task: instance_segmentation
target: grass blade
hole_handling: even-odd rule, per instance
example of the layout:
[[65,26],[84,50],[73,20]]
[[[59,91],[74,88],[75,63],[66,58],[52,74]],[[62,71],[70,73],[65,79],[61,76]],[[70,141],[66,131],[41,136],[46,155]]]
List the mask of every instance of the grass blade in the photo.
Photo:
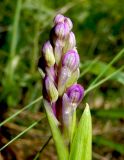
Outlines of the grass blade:
[[17,3],[17,7],[16,8],[14,20],[13,24],[12,35],[12,39],[10,49],[10,54],[11,58],[15,56],[16,52],[17,40],[18,30],[19,26],[18,28],[19,24],[20,14],[21,12],[22,0],[18,0]]
[[45,143],[40,150],[36,155],[33,160],[37,160],[42,152],[49,142],[51,140],[52,136],[51,135]]
[[[97,76],[102,73],[105,67],[106,69],[107,65],[107,64],[101,61],[98,61],[97,58],[95,63],[94,61],[96,60],[91,61],[93,60],[89,60],[82,65],[81,68],[82,71],[79,78],[83,78],[81,77],[88,72],[91,74],[95,75],[96,76]],[[124,77],[124,73],[123,72],[119,72],[116,76],[112,77],[111,79],[116,81],[124,85],[124,79],[123,81]],[[104,78],[111,74],[112,73],[116,71],[116,68],[112,66],[110,66],[108,70],[107,70],[103,76]]]
[[9,145],[15,141],[19,138],[24,134],[27,132],[39,123],[43,118],[41,120],[37,121],[32,124],[27,128],[15,137],[6,144],[1,148],[0,147],[0,151],[1,151],[7,147]]
[[104,69],[95,79],[90,85],[91,86],[93,86],[105,73],[112,65],[113,64],[120,58],[122,57],[124,53],[124,49],[123,49],[113,58],[112,62],[111,60],[110,62]]
[[89,86],[87,90],[86,90],[84,94],[86,95],[87,93],[99,86],[105,82],[110,79],[117,74],[122,70],[123,70],[124,66],[121,67],[121,68],[117,70],[113,73],[103,79],[97,83],[92,86]]
[[82,78],[86,73],[92,69],[95,64],[97,64],[99,57],[97,57],[97,58],[90,62],[90,64],[88,64],[84,70],[82,70],[84,71],[80,73],[80,77],[78,78]]
[[4,120],[4,121],[0,123],[0,127],[11,120],[19,114],[30,107],[34,104],[40,101],[41,99],[42,101],[42,96],[38,98],[29,104],[25,106],[25,107],[18,111],[14,114],[8,118]]

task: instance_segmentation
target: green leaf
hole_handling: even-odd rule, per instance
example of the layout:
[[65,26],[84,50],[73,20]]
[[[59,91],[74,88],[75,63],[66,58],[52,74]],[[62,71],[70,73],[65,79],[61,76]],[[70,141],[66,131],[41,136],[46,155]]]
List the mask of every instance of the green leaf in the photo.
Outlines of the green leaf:
[[91,159],[92,153],[92,131],[91,116],[89,108],[89,106],[90,105],[86,104],[86,108],[85,109],[78,125],[78,127],[75,134],[74,138],[72,142],[70,154],[69,160],[91,160],[92,158]]
[[44,104],[48,120],[51,130],[52,134],[55,144],[59,160],[68,160],[68,151],[63,141],[63,138],[57,125],[58,125],[58,121],[57,120],[53,114],[51,107],[48,102],[44,100]]

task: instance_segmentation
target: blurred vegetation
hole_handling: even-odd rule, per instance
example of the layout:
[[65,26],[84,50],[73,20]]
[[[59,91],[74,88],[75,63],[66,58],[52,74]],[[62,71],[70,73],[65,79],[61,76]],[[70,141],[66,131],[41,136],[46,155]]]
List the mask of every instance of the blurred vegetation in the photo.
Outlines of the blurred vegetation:
[[[50,30],[53,24],[53,18],[57,13],[61,13],[71,18],[73,22],[74,26],[73,30],[76,36],[77,42],[77,48],[79,52],[81,60],[81,75],[79,80],[86,90],[94,80],[94,79],[102,73],[107,65],[112,62],[112,60],[122,49],[122,52],[114,63],[107,68],[105,73],[99,78],[103,79],[115,72],[123,66],[124,58],[123,54],[124,40],[124,0],[110,0],[71,0],[73,1],[65,0],[52,1],[40,0],[0,0],[1,11],[0,18],[0,82],[0,122],[18,112],[36,99],[41,96],[41,77],[37,68],[37,63],[41,53],[40,54],[41,45],[48,39]],[[93,121],[93,159],[108,160],[124,160],[124,87],[124,73],[122,69],[115,75],[97,87],[88,92],[78,111],[79,116],[82,112],[83,106],[86,102],[90,103]],[[15,159],[19,160],[32,159],[42,146],[50,134],[49,128],[46,120],[39,121],[44,115],[42,102],[40,100],[27,110],[20,113],[17,117],[5,124],[0,129],[0,148],[25,129],[29,127],[32,123],[38,121],[39,124],[21,137],[16,139],[16,141],[1,151],[0,158],[6,160]],[[41,159],[57,159],[52,140],[46,148],[41,156]]]

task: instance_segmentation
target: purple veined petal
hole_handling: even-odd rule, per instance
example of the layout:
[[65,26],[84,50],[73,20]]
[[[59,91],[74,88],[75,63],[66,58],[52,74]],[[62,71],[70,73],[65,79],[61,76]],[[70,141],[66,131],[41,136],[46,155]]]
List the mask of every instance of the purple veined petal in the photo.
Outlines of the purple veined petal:
[[56,103],[52,103],[52,110],[56,118]]
[[43,54],[46,54],[46,52],[53,52],[53,49],[51,44],[49,40],[45,42],[42,48],[42,49]]
[[71,18],[65,17],[64,22],[65,23],[68,25],[70,31],[73,27],[73,24],[71,20],[69,19]]
[[75,36],[73,32],[70,32],[69,36],[69,40],[68,40],[70,45],[70,49],[71,47],[73,49],[76,45],[76,41]]
[[61,22],[64,23],[64,21],[65,17],[61,14],[60,14],[56,15],[56,17],[54,19],[54,24],[57,24]]
[[47,40],[46,44],[45,42],[42,48],[42,50],[43,56],[46,62],[47,66],[51,67],[52,66],[55,64],[55,58],[53,52],[53,48],[49,40],[48,42]]
[[72,85],[72,86],[68,88],[66,92],[71,102],[74,103],[78,104],[82,101],[84,94],[84,88],[79,84],[76,84]]
[[55,32],[56,36],[60,39],[64,39],[67,38],[67,37],[69,33],[69,26],[65,23],[66,24],[62,23],[58,23],[55,27]]
[[65,33],[65,37],[63,38],[67,39],[70,32],[69,25],[66,23],[64,23]]
[[80,71],[78,67],[71,75],[71,76],[68,80],[66,84],[66,88],[67,88],[73,85],[74,84],[76,84],[80,74]]
[[45,69],[46,73],[52,81],[55,81],[56,79],[55,67],[53,66],[51,67],[46,67],[46,71]]
[[62,49],[64,45],[63,41],[59,39],[57,39],[54,46],[54,52],[56,64],[59,65],[60,63],[60,62],[62,55],[63,51],[62,53]]
[[64,46],[63,51],[65,53],[70,50],[74,48],[76,45],[76,41],[75,36],[73,32],[70,32],[68,37]]
[[55,34],[56,34],[58,38],[62,39],[65,35],[65,28],[63,23],[58,23],[55,27]]
[[56,45],[54,48],[54,52],[56,64],[59,65],[60,63],[60,62],[62,55],[62,47],[60,45]]
[[79,61],[80,61],[78,53],[74,50],[70,50],[63,56],[62,61],[62,66],[65,66],[69,68],[70,70],[70,71],[74,72],[79,66]]
[[60,96],[63,94],[66,88],[65,89],[66,85],[66,84],[68,80],[71,75],[71,73],[69,69],[65,66],[66,67],[63,67],[61,68],[58,78],[59,76],[58,81],[58,91]]
[[50,42],[53,47],[53,48],[57,45],[61,46],[62,48],[64,44],[64,43],[63,39],[60,39],[59,37],[59,40],[57,34],[56,36],[55,30],[56,26],[55,26],[51,29],[50,33],[50,37],[48,38],[50,38]]

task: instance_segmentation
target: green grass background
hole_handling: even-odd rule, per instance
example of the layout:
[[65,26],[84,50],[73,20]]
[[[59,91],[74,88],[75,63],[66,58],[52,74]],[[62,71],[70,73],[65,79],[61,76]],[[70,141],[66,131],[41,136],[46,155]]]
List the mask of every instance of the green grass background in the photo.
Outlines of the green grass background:
[[[124,159],[124,79],[124,74],[123,70],[124,60],[124,1],[122,0],[72,0],[73,1],[65,0],[14,0],[1,0],[0,3],[0,120],[1,124],[0,141],[0,148],[6,144],[25,129],[29,127],[32,136],[35,135],[34,141],[40,133],[44,136],[42,143],[47,139],[45,136],[49,131],[47,122],[41,121],[38,126],[36,122],[40,120],[44,116],[41,98],[35,104],[35,100],[41,96],[41,77],[37,68],[37,63],[41,54],[40,50],[42,45],[49,37],[49,32],[53,24],[53,18],[57,13],[61,13],[71,18],[74,26],[73,31],[75,34],[77,42],[77,47],[81,60],[80,70],[81,74],[79,81],[84,87],[86,91],[86,95],[78,110],[78,114],[80,118],[85,102],[88,102],[91,108],[93,123],[93,159],[108,160]],[[17,146],[22,139],[24,144],[29,137],[26,129],[26,134],[21,137],[17,137],[11,145],[7,145],[7,148],[1,151],[1,157],[7,158],[10,157],[13,159],[13,155],[10,151],[11,149],[17,160]],[[29,148],[22,147],[23,159],[27,159],[34,156],[42,145],[39,141],[35,143],[38,145],[30,147],[31,152],[24,154]],[[8,120],[6,124],[2,123],[3,121],[17,113],[21,114],[17,116],[12,120]],[[51,149],[53,146],[49,149],[52,154],[53,159],[55,159],[55,154]],[[23,110],[23,107],[29,104],[29,110]],[[33,123],[36,125],[34,130],[30,128],[35,126],[29,126]],[[101,77],[94,83],[97,76]],[[44,153],[44,158],[49,155]],[[10,155],[7,157],[6,152]]]

